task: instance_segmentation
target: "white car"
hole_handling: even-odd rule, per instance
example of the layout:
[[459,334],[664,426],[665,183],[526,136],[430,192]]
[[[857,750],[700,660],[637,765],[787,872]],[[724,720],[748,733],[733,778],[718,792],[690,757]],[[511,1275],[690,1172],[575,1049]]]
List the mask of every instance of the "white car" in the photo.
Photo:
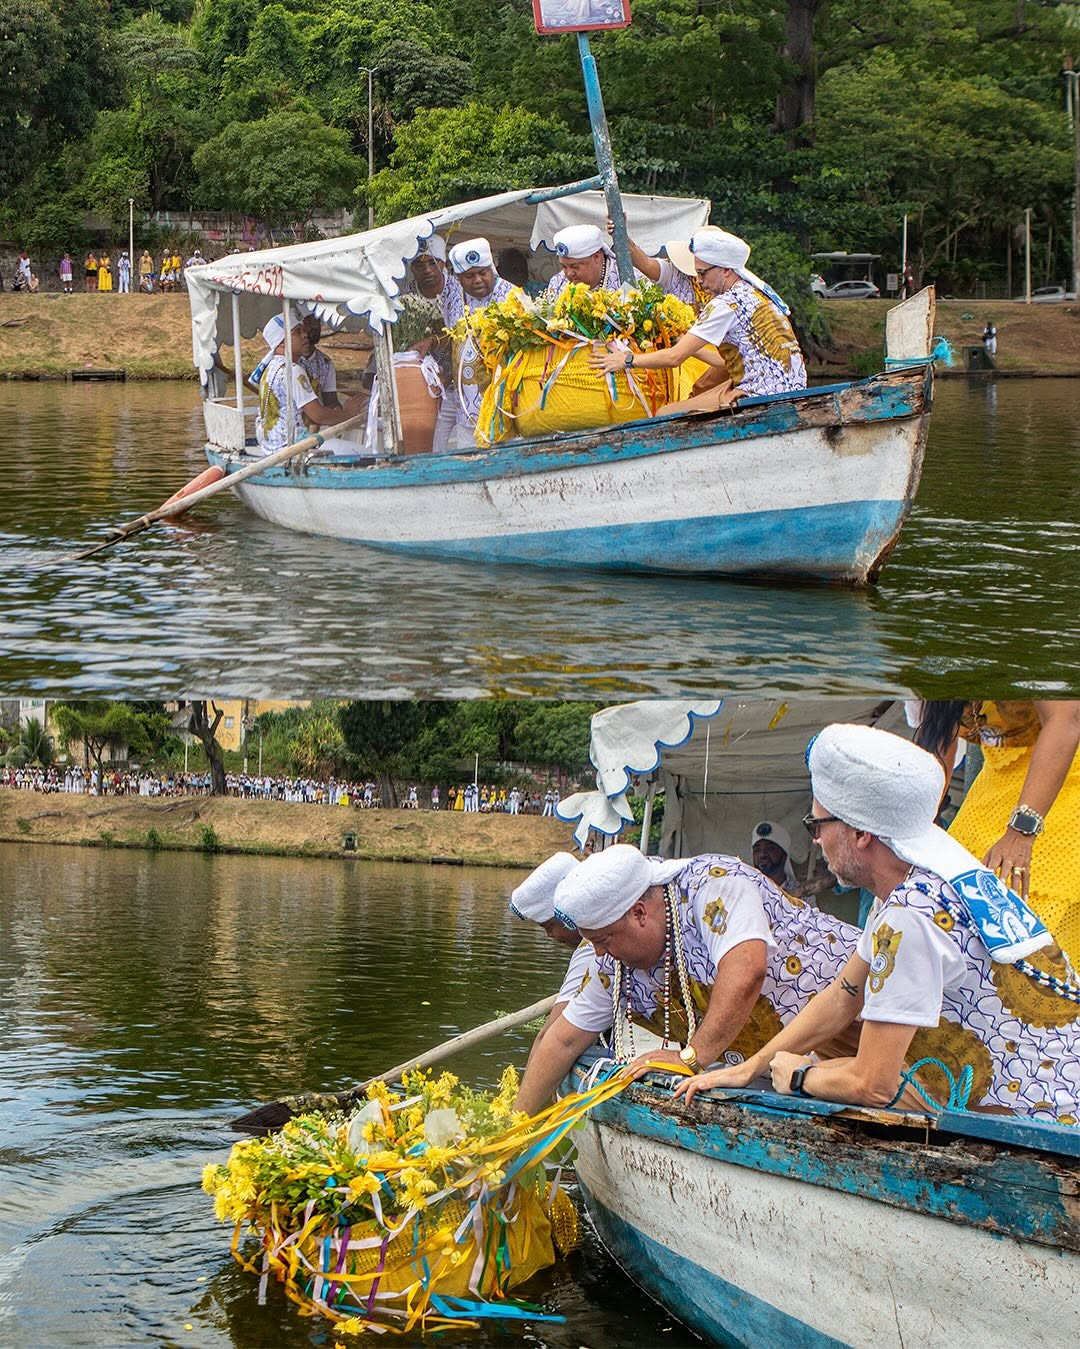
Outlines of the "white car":
[[879,288],[873,283],[867,280],[849,280],[837,283],[827,288],[825,292],[825,298],[832,299],[856,299],[879,298],[880,294]]
[[[1075,301],[1077,297],[1076,293],[1067,291],[1061,286],[1043,286],[1031,290],[1031,303],[1048,303],[1070,301]],[[1015,296],[1015,301],[1025,302],[1026,295]]]
[[824,297],[827,293],[827,285],[823,277],[813,272],[810,277],[810,289],[812,294],[819,297]]

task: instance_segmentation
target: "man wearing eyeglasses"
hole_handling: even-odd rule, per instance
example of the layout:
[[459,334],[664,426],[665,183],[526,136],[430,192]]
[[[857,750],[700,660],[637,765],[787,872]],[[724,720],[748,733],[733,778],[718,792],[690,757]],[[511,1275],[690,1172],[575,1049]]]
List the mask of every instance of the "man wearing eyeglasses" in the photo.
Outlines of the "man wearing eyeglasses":
[[696,231],[688,244],[693,255],[697,282],[713,297],[690,330],[672,348],[640,354],[631,352],[597,352],[589,360],[594,369],[609,373],[623,368],[657,369],[678,367],[691,356],[725,369],[733,384],[733,396],[774,394],[804,389],[807,382],[805,363],[789,319],[790,309],[770,285],[746,267],[751,247],[737,236],[712,226]]
[[[905,739],[874,727],[833,724],[812,742],[808,755],[814,801],[806,825],[836,877],[847,885],[867,887],[878,897],[855,952],[833,983],[745,1063],[693,1078],[675,1089],[690,1100],[702,1088],[743,1085],[770,1072],[774,1090],[833,1102],[936,1112],[945,1108],[1014,1112],[1047,1122],[1080,1125],[1080,983],[1044,926],[1023,900],[934,822],[945,783],[940,760]],[[861,1018],[857,1052],[851,1057],[831,1057],[825,1045]]]

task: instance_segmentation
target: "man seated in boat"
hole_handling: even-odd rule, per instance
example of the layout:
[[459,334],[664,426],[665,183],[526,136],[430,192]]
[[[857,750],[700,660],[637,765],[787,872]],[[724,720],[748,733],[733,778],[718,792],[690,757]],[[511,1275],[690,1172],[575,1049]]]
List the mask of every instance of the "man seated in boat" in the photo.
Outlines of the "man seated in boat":
[[[550,279],[543,297],[553,301],[568,284],[582,283],[592,288],[618,290],[620,285],[618,266],[611,246],[599,227],[590,225],[574,225],[556,232],[552,238],[552,247],[559,260],[560,270]],[[641,279],[641,273],[635,272],[635,279]]]
[[[806,366],[789,319],[790,309],[767,283],[746,267],[751,248],[743,239],[711,225],[695,232],[690,242],[698,283],[713,296],[691,329],[670,348],[645,353],[596,351],[589,362],[599,372],[614,372],[624,368],[651,369],[676,368],[692,356],[718,367],[716,388],[701,395],[702,400],[669,405],[665,411],[724,405],[739,396],[788,392],[806,388]],[[719,368],[722,362],[733,386],[729,392]]]
[[[449,265],[457,286],[444,286],[438,300],[444,325],[449,330],[469,312],[506,299],[516,288],[497,274],[489,242],[482,237],[461,242],[449,250]],[[484,391],[489,381],[485,365],[470,336],[463,341],[453,343],[452,367],[455,392],[455,425],[449,440],[448,449],[472,448],[475,444],[475,428]]]
[[[1042,1121],[1076,1125],[1080,1119],[1080,984],[1038,916],[990,870],[934,823],[946,781],[939,759],[899,736],[866,726],[831,725],[812,742],[809,760],[814,800],[807,824],[839,881],[869,889],[878,897],[855,951],[833,984],[746,1062],[695,1078],[677,1089],[689,1097],[711,1086],[741,1086],[769,1072],[774,1090],[841,1103],[935,1111],[946,1107],[1018,1113]],[[834,1058],[823,1046],[862,1017],[855,1056]]]
[[[456,276],[447,273],[447,245],[439,235],[433,235],[420,243],[417,255],[410,264],[411,279],[407,290],[431,302],[434,318],[441,320],[443,300],[456,296],[460,302],[461,286]],[[444,378],[444,389],[433,436],[432,451],[438,453],[448,450],[458,419],[458,396],[451,374],[451,354],[449,344],[434,337],[423,337],[411,347],[422,357],[432,355],[440,365]]]
[[[319,399],[298,359],[303,346],[302,322],[298,317],[290,333],[294,358],[290,367],[286,355],[285,319],[279,314],[273,316],[263,328],[263,338],[267,345],[269,357],[262,371],[259,383],[259,408],[256,420],[257,454],[269,455],[310,435],[308,427],[332,426],[346,418],[362,413],[364,400],[358,397],[348,400],[343,409],[327,407]],[[323,442],[326,450],[354,455],[358,452],[358,445],[348,441],[331,438]],[[292,426],[288,424],[287,410],[290,384],[292,403]]]
[[[587,858],[558,885],[553,915],[595,947],[583,984],[533,1050],[522,1084],[517,1107],[533,1113],[545,1104],[580,1054],[603,1032],[614,1027],[615,1058],[631,1060],[640,1075],[654,1062],[698,1070],[718,1061],[737,1062],[752,1054],[835,978],[855,948],[858,930],[782,892],[763,875],[734,857],[717,854],[667,861],[650,860],[629,845],[615,845]],[[634,1057],[633,1022],[663,1037],[664,1049]]]
[[332,359],[318,346],[322,335],[321,321],[315,313],[309,313],[304,316],[302,323],[302,342],[299,358],[299,364],[307,375],[312,387],[323,406],[341,411],[342,405],[337,393],[336,372]]
[[755,825],[751,837],[751,857],[754,867],[781,889],[790,894],[797,894],[798,884],[790,859],[791,843],[790,834],[783,826],[773,821],[765,820]]

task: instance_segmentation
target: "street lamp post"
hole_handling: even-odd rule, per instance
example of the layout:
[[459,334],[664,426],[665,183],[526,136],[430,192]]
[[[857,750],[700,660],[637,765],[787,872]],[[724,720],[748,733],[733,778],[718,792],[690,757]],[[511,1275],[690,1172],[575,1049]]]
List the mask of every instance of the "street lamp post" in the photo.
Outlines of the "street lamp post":
[[[134,199],[129,197],[129,254],[130,272],[129,274],[133,279],[136,274],[135,267],[133,236],[133,211]],[[135,288],[131,286],[129,280],[129,288],[133,294]]]
[[374,225],[374,210],[371,195],[371,186],[373,174],[373,77],[376,68],[359,67],[359,72],[367,75],[367,118],[368,190],[368,228],[372,229]]
[[1072,226],[1072,291],[1080,297],[1080,71],[1072,69],[1071,61],[1063,72],[1069,97],[1067,101],[1067,106],[1071,119],[1074,142],[1074,189],[1071,220]]

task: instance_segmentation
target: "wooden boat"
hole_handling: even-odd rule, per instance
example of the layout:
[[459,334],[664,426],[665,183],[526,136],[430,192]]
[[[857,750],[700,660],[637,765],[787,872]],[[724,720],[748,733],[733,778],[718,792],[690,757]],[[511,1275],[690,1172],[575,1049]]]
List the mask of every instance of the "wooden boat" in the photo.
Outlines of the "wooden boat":
[[[229,257],[187,271],[196,364],[209,377],[216,348],[232,340],[240,369],[238,335],[257,331],[271,314],[305,300],[333,325],[373,330],[383,409],[379,455],[311,455],[246,479],[235,492],[255,514],[284,527],[416,556],[595,570],[797,578],[860,583],[874,580],[908,516],[918,487],[933,396],[933,292],[925,291],[888,314],[887,371],[872,378],[788,394],[746,398],[732,411],[667,415],[586,432],[562,433],[440,455],[405,453],[393,369],[393,328],[409,263],[430,235],[468,223],[499,242],[527,240],[535,250],[569,219],[603,218],[604,197],[587,183],[503,194],[341,239]],[[206,399],[207,459],[229,473],[252,462],[254,409],[239,389],[235,398]],[[681,222],[688,233],[708,215],[707,201],[623,197],[634,235],[653,248]]]
[[[649,1080],[592,1112],[577,1137],[579,1183],[592,1220],[607,1250],[642,1289],[705,1339],[722,1345],[872,1346],[878,1349],[929,1349],[946,1344],[1012,1349],[1018,1344],[1054,1348],[1074,1341],[1080,1312],[1080,1130],[1018,1118],[960,1112],[935,1117],[838,1106],[761,1090],[704,1092],[687,1108],[665,1086]],[[581,1060],[568,1085],[576,1090],[596,1055]]]

